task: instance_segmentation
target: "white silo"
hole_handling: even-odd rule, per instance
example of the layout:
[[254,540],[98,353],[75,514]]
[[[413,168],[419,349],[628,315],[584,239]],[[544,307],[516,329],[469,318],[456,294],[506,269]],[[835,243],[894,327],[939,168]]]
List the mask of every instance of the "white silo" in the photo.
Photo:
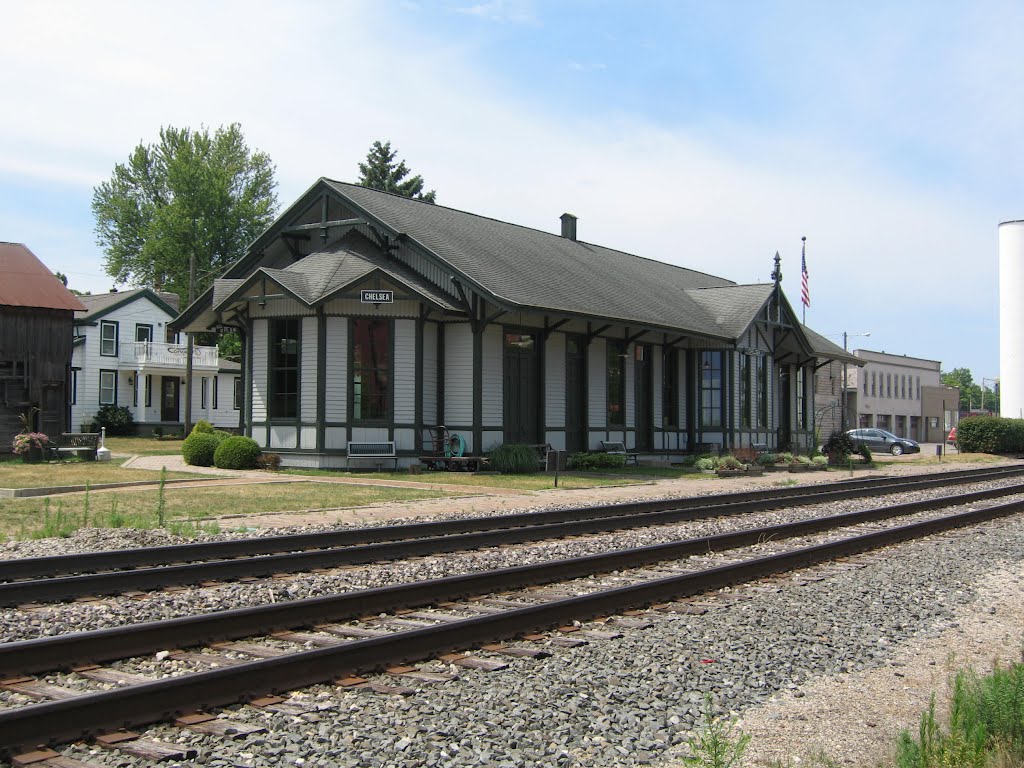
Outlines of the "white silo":
[[1000,332],[1000,416],[1024,419],[1024,220],[1002,222],[999,226],[999,282]]

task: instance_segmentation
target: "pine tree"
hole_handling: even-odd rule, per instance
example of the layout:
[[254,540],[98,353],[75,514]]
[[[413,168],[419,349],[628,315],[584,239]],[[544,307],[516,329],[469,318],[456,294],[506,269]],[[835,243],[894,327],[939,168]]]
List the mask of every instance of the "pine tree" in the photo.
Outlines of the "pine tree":
[[359,163],[360,177],[358,184],[363,186],[388,192],[434,204],[437,193],[433,190],[423,194],[424,180],[420,174],[406,179],[410,172],[403,159],[395,164],[397,151],[391,149],[390,141],[383,143],[375,140],[368,154],[366,163]]

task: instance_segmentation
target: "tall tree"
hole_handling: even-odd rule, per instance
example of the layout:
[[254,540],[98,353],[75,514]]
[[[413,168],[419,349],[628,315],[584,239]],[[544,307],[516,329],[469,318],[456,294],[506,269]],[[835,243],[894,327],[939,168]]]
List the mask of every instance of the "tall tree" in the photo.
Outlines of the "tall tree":
[[395,162],[397,151],[391,149],[390,141],[383,144],[375,140],[368,154],[366,163],[359,163],[360,177],[358,184],[434,204],[437,193],[433,190],[423,193],[424,181],[420,174],[407,179],[410,171],[403,160]]
[[238,123],[214,131],[162,127],[158,143],[136,146],[125,164],[116,165],[111,179],[94,188],[92,207],[96,223],[97,242],[105,252],[104,266],[108,274],[119,282],[175,292],[186,302],[190,296],[190,256],[195,258],[195,296],[205,289],[220,272],[243,254],[245,247],[269,225],[277,209],[275,169],[267,153],[249,150]]

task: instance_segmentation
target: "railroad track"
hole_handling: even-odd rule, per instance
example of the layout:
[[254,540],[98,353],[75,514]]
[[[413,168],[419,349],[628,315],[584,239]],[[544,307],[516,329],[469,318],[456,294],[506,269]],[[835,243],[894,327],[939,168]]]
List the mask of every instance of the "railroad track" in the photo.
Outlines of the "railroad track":
[[[123,671],[108,671],[98,679],[134,683],[115,690],[79,695],[51,689],[50,695],[72,697],[0,712],[0,750],[4,753],[164,719],[170,715],[247,700],[484,644],[498,654],[530,655],[530,648],[493,645],[535,631],[688,596],[1024,511],[1024,501],[1015,501],[867,532],[860,530],[831,541],[762,554],[756,550],[779,549],[779,540],[868,525],[940,506],[931,500],[640,548],[293,602],[0,645],[0,668],[9,690],[29,690],[26,675],[82,664],[152,654],[155,650],[228,640],[210,658],[223,667],[150,682]],[[546,601],[532,604],[530,596],[509,599],[508,591],[592,577],[610,573],[609,583],[585,594],[566,594],[573,588],[545,589]],[[741,560],[688,570],[665,564],[698,553],[702,556],[742,546],[755,548]],[[229,641],[276,632],[274,643],[262,653],[258,644]],[[275,643],[305,643],[323,646],[291,653],[273,647]],[[268,656],[251,662],[223,656],[223,649]],[[377,628],[340,623],[374,615]],[[947,498],[944,505],[963,507],[970,493]],[[186,651],[183,657],[196,663],[204,654]],[[430,625],[391,630],[410,623]],[[660,572],[645,570],[653,565],[665,569]],[[312,626],[316,633],[294,631]],[[626,569],[639,569],[631,578]]]
[[[130,593],[176,586],[242,579],[471,550],[486,547],[556,539],[762,511],[787,506],[806,505],[1017,477],[1024,474],[1024,465],[983,470],[968,470],[902,478],[871,479],[705,497],[696,497],[412,524],[174,546],[11,560],[0,563],[0,600],[0,607],[75,599],[84,596]],[[1010,487],[981,492],[991,498],[1020,492]]]

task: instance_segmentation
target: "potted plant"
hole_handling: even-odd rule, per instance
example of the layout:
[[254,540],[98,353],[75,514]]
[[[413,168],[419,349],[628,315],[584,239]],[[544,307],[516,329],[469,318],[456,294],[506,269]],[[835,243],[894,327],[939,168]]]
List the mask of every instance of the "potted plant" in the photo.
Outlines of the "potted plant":
[[716,472],[719,477],[730,477],[741,476],[745,473],[744,466],[741,461],[734,456],[730,455],[724,455],[718,459]]
[[21,455],[24,463],[37,463],[42,460],[45,446],[49,443],[48,438],[45,434],[38,432],[23,432],[16,435],[13,440],[12,447],[15,454]]
[[828,439],[822,446],[822,453],[828,457],[828,464],[832,466],[846,466],[849,458],[855,451],[855,447],[853,442],[847,434],[843,432],[836,431],[831,433]]
[[793,460],[789,467],[789,472],[804,472],[812,470],[812,463],[810,458],[801,455],[793,456]]

